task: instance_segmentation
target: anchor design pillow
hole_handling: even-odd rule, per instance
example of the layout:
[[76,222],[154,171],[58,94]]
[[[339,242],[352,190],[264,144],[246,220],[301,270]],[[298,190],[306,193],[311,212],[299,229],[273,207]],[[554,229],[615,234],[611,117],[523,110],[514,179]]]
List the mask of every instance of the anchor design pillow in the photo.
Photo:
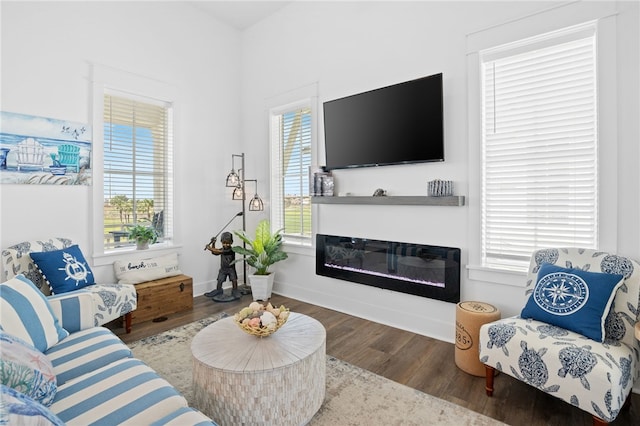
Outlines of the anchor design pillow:
[[58,294],[73,291],[91,285],[95,284],[94,276],[89,266],[78,245],[73,245],[64,249],[46,252],[34,252],[30,253],[31,257],[50,287],[52,294]]
[[521,313],[521,318],[531,318],[579,333],[595,341],[603,342],[605,338],[604,324],[614,299],[617,289],[624,283],[623,275],[591,272],[575,269],[569,269],[549,264],[543,264],[539,271],[536,284],[533,291]]

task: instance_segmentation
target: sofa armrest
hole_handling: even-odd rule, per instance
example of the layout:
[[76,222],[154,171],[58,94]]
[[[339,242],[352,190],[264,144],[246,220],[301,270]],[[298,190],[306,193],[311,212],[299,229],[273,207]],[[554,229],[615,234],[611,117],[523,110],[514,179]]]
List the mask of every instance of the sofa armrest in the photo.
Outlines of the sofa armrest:
[[95,312],[94,311],[94,302],[91,294],[83,291],[74,291],[72,292],[49,296],[48,300],[54,314],[60,322],[62,327],[71,333],[93,327],[95,326],[94,321]]

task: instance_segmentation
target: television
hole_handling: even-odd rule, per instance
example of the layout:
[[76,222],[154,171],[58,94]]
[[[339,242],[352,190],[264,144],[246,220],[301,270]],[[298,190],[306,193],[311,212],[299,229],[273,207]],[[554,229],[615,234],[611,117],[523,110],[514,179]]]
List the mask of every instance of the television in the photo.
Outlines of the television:
[[326,170],[413,163],[444,161],[443,108],[443,77],[441,73],[325,102],[323,103],[325,147],[326,160],[325,165]]

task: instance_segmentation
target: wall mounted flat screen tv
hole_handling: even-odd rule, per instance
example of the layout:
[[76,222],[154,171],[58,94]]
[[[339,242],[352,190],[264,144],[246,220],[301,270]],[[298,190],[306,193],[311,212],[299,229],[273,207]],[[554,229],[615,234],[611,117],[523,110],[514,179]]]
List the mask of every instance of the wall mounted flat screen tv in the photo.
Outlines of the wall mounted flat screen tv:
[[443,112],[443,78],[441,73],[326,102],[323,104],[326,164],[326,170],[425,162],[444,161]]

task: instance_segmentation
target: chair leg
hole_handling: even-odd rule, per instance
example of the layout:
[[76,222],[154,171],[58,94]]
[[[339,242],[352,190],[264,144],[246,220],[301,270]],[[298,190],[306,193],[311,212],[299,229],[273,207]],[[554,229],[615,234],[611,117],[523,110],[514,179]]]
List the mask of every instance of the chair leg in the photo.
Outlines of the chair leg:
[[133,313],[129,312],[124,315],[125,329],[125,330],[128,335],[131,331],[132,327],[132,314]]
[[486,377],[486,381],[485,388],[487,396],[493,396],[495,370],[492,366],[485,365]]
[[[630,392],[621,409],[621,411],[627,411],[630,409],[631,405],[631,398],[632,392]],[[599,418],[594,415],[593,417],[592,415],[593,421],[593,426],[604,426],[609,424],[609,423]]]
[[593,426],[605,426],[609,424],[609,423],[599,418],[594,415],[593,417],[592,415],[593,421]]
[[629,393],[621,409],[621,411],[629,411],[631,407],[631,397],[633,392],[629,392]]

